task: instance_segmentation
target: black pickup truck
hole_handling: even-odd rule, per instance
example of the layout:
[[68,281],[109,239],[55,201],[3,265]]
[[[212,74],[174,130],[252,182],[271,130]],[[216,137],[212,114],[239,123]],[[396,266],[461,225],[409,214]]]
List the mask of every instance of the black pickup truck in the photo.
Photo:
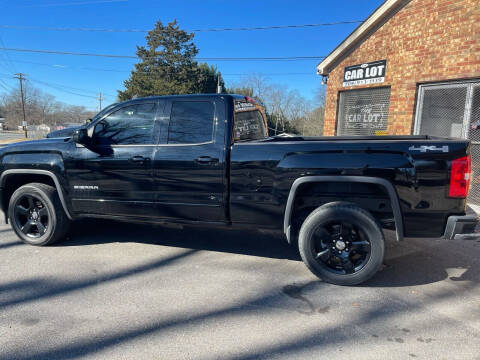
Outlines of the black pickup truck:
[[345,285],[359,284],[372,277],[382,264],[384,253],[384,229],[394,230],[399,241],[407,237],[444,237],[451,240],[456,234],[472,232],[478,219],[465,213],[471,168],[468,140],[421,136],[347,137],[268,137],[265,112],[261,104],[249,97],[221,94],[141,98],[117,104],[69,137],[53,138],[8,145],[0,150],[0,180],[1,206],[16,233],[24,242],[34,245],[48,245],[66,236],[71,221],[82,217],[109,218],[128,221],[195,224],[278,229],[284,232],[287,241],[298,246],[303,261],[315,275],[328,282]]

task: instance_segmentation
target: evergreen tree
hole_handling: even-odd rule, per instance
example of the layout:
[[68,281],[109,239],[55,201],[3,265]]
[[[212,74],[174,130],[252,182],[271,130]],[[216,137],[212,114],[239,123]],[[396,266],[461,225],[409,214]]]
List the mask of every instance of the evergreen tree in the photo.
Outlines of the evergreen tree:
[[220,73],[215,66],[210,66],[205,63],[200,63],[198,67],[199,71],[197,80],[197,84],[198,88],[193,92],[198,93],[217,93],[217,85],[220,85],[220,91],[225,94],[226,90],[225,85]]
[[[146,35],[146,46],[137,46],[137,52],[140,62],[135,64],[135,68],[131,73],[130,78],[124,81],[125,91],[118,90],[119,100],[123,101],[137,97],[156,95],[200,93],[215,93],[218,79],[220,75],[215,67],[203,63],[199,65],[195,60],[198,50],[193,41],[194,34],[181,30],[175,20],[164,26],[160,20],[155,24],[155,28]],[[223,90],[223,81],[220,82]]]

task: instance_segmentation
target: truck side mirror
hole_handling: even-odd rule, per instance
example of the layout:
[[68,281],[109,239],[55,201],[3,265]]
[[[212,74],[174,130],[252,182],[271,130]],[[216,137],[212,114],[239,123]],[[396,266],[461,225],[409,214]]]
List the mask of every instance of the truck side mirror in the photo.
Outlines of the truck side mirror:
[[80,128],[76,130],[75,129],[74,135],[73,133],[72,140],[76,143],[81,144],[83,145],[87,143],[89,138],[88,133],[86,128]]

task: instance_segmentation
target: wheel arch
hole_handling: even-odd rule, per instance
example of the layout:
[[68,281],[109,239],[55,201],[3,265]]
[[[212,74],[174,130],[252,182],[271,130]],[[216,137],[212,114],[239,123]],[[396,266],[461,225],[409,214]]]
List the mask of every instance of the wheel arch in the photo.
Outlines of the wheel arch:
[[[17,189],[27,183],[36,182],[46,183],[55,187],[57,191],[63,208],[69,220],[72,220],[72,217],[67,205],[66,200],[63,189],[58,178],[52,171],[36,169],[10,169],[3,172],[0,177],[0,187],[2,190],[2,197],[1,202],[3,212],[4,210],[6,220],[8,223],[8,202],[14,190],[9,194],[5,194],[5,189],[7,184],[7,180],[13,176],[18,175],[27,175],[31,176],[27,182],[23,182],[18,186],[14,189]],[[52,182],[45,181],[45,179],[48,179]]]
[[368,183],[377,185],[383,187],[386,191],[389,197],[395,224],[397,242],[403,240],[404,235],[403,220],[399,199],[396,191],[391,182],[383,178],[359,176],[307,176],[296,179],[292,185],[288,197],[284,215],[284,220],[283,229],[288,242],[291,243],[291,226],[295,200],[297,195],[297,192],[301,185],[309,183],[336,182],[341,182],[346,183],[350,182],[357,183]]

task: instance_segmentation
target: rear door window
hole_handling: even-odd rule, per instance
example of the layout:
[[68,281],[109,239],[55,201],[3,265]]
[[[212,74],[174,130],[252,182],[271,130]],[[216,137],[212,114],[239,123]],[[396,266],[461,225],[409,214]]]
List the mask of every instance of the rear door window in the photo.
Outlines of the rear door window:
[[194,144],[211,142],[213,137],[215,110],[214,103],[210,101],[179,101],[173,102],[172,107],[168,131],[168,144]]

